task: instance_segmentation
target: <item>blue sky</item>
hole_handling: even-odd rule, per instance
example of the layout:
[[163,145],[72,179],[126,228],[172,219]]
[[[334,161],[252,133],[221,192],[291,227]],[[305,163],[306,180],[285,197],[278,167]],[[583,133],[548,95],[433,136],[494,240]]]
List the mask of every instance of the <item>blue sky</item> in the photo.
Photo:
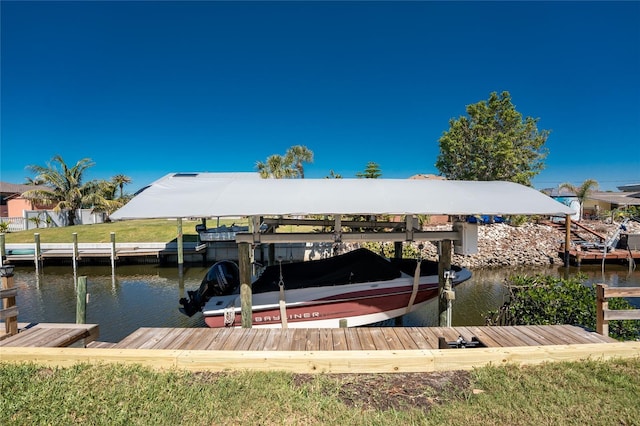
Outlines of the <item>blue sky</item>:
[[437,173],[438,139],[449,127],[449,119],[465,115],[466,105],[486,100],[491,92],[509,91],[516,109],[524,116],[539,118],[538,128],[551,130],[545,170],[533,180],[536,188],[554,187],[566,181],[576,184],[593,177],[604,190],[640,180],[640,2],[203,2],[21,2],[1,1],[1,180],[21,184],[30,173],[24,167],[31,164],[45,165],[57,153],[70,165],[87,156],[95,162],[86,177],[105,179],[123,173],[134,180],[126,189],[130,193],[171,172],[207,171],[211,172],[254,171],[256,161],[264,161],[270,154],[282,154],[292,145],[303,144],[315,153],[315,163],[305,166],[306,177],[323,178],[331,171],[353,178],[370,160],[379,164],[384,178],[405,178],[418,173]]

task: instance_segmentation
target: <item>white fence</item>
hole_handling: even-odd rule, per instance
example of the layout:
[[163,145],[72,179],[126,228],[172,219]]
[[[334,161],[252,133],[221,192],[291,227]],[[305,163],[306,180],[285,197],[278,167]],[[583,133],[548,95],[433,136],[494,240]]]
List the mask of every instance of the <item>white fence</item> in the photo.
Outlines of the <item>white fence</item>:
[[[57,213],[52,210],[25,210],[22,217],[4,217],[0,218],[0,222],[8,223],[8,232],[14,232],[26,230],[55,227],[63,227],[68,225],[66,212]],[[76,211],[76,224],[88,224],[103,223],[105,218],[105,213],[92,213],[91,209],[80,209]]]

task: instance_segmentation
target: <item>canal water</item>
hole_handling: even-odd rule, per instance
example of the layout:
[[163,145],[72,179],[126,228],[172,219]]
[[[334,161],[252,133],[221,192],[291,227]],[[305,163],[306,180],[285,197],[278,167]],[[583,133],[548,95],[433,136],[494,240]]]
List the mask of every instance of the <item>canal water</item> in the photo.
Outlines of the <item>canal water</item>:
[[[177,268],[157,265],[125,265],[117,266],[114,278],[110,266],[80,266],[76,275],[87,277],[87,290],[90,299],[86,309],[86,322],[100,324],[100,341],[116,342],[141,327],[205,327],[202,316],[197,314],[190,318],[180,313],[178,301],[187,291],[197,288],[206,271],[205,267],[187,267],[182,278],[178,276]],[[72,266],[45,266],[38,277],[31,266],[16,267],[14,281],[18,291],[17,302],[20,322],[75,322],[76,298]],[[483,325],[485,312],[499,307],[505,301],[504,280],[515,274],[533,275],[539,273],[561,276],[567,275],[564,267],[530,268],[502,267],[489,269],[479,268],[472,269],[473,277],[468,281],[457,286],[452,318],[454,326]],[[584,265],[580,268],[570,267],[568,273],[573,274],[581,272],[587,275],[589,283],[603,282],[613,286],[640,286],[640,270],[629,272],[627,265],[606,265],[603,275],[600,265]],[[438,301],[434,300],[418,312],[411,313],[403,318],[405,326],[438,326]],[[640,299],[631,299],[632,304],[640,308]]]

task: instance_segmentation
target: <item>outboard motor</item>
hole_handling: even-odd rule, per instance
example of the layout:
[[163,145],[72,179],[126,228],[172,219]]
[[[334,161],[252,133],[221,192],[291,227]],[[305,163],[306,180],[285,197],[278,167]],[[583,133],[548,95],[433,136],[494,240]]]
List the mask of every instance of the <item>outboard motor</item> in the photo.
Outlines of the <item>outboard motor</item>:
[[182,306],[179,311],[190,317],[202,309],[205,303],[213,296],[220,296],[232,294],[239,287],[240,281],[240,275],[238,266],[233,261],[221,261],[216,263],[209,269],[197,291],[187,291],[188,298],[182,298],[178,301]]

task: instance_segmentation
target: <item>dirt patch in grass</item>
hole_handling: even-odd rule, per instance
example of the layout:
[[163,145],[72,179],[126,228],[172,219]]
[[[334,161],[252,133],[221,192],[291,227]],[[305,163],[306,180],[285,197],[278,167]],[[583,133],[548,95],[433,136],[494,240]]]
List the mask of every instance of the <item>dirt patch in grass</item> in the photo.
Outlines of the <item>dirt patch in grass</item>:
[[[371,374],[343,374],[326,376],[331,381],[336,380],[337,390],[337,397],[347,406],[359,408],[363,410],[385,410],[394,409],[398,410],[412,408],[427,411],[435,404],[460,398],[472,392],[469,371],[446,371],[444,372],[417,373]],[[299,386],[314,380],[314,375],[294,375],[294,383]]]

